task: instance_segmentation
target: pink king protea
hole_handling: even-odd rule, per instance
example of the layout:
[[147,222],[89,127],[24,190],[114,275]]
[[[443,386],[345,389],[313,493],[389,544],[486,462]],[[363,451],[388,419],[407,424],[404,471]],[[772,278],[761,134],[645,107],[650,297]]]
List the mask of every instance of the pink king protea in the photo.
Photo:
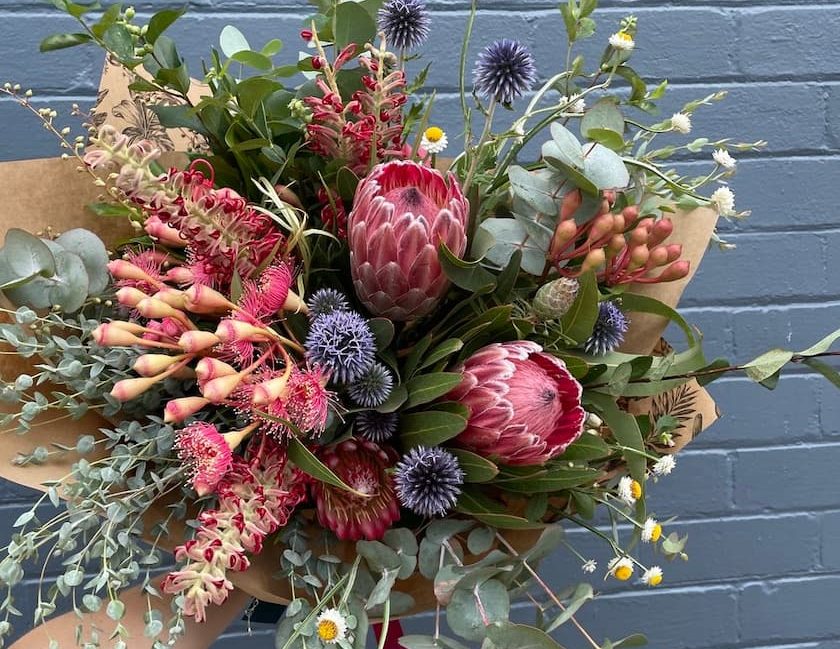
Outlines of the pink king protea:
[[463,256],[467,245],[466,228],[470,207],[454,177],[447,179],[437,170],[409,161],[394,161],[377,166],[358,186],[353,209],[348,218],[352,278],[358,297],[373,314],[398,321],[405,321],[427,315],[447,290],[448,281],[438,261],[438,248],[441,241],[457,256]]
[[467,427],[458,437],[456,443],[469,450],[508,465],[540,465],[561,454],[581,434],[585,417],[581,402],[582,388],[560,360],[543,352],[540,346],[530,340],[490,344],[467,359],[462,368],[463,378],[461,383],[444,398],[467,405],[471,412]]

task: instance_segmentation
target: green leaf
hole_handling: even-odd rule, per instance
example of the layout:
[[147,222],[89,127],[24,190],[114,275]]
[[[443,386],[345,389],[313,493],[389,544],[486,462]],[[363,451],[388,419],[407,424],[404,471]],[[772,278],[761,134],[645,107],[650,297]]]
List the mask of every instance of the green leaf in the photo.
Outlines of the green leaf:
[[536,226],[529,227],[521,218],[501,218],[494,217],[483,220],[478,233],[485,233],[481,247],[474,246],[472,253],[485,255],[488,260],[501,267],[507,267],[516,252],[521,254],[520,267],[531,275],[540,276],[545,271],[546,257],[552,233],[545,229],[535,230]]
[[480,640],[484,638],[486,623],[501,622],[507,620],[510,609],[510,601],[507,588],[499,581],[492,579],[484,582],[468,590],[458,589],[454,592],[446,610],[448,623],[451,629],[459,636],[468,640]]
[[794,356],[793,352],[780,349],[773,349],[763,354],[752,361],[744,365],[745,372],[750,378],[759,383],[770,378],[782,369]]
[[357,45],[357,51],[374,38],[377,28],[376,21],[362,6],[355,2],[344,2],[337,5],[335,12],[335,39],[336,47],[340,50],[352,43]]
[[153,44],[162,33],[187,11],[185,6],[179,9],[166,9],[156,12],[152,17],[149,22],[145,37],[147,42]]
[[561,326],[564,335],[579,344],[583,344],[590,336],[597,320],[599,311],[599,296],[597,280],[594,271],[588,271],[579,277],[579,289],[575,301],[561,320]]
[[624,119],[616,104],[616,99],[608,97],[600,100],[587,110],[582,118],[580,127],[582,136],[589,139],[598,140],[593,136],[592,131],[594,130],[611,132],[618,136],[621,148],[623,145],[623,137],[625,125]]
[[455,338],[446,340],[434,349],[426,356],[422,360],[417,370],[421,370],[434,365],[462,349],[464,344],[460,339]]
[[496,533],[494,529],[487,527],[477,527],[470,532],[467,541],[467,547],[470,553],[474,555],[480,555],[489,551],[493,546],[495,541]]
[[629,293],[624,293],[621,297],[621,303],[622,309],[626,312],[633,312],[646,313],[661,316],[678,325],[685,335],[689,346],[694,346],[698,342],[695,336],[695,332],[691,326],[676,310],[656,299],[648,296],[640,295]]
[[408,393],[404,385],[398,385],[393,388],[390,395],[386,401],[375,409],[379,412],[384,413],[390,413],[398,410],[408,398]]
[[231,54],[230,59],[237,62],[261,71],[267,71],[273,69],[273,64],[270,58],[260,53],[248,50],[241,50]]
[[467,419],[459,415],[442,411],[426,411],[400,415],[400,439],[404,448],[408,449],[419,446],[435,447],[457,436],[466,428]]
[[643,438],[635,417],[619,409],[612,396],[593,390],[584,393],[587,402],[595,406],[620,445],[632,449],[623,453],[626,462],[631,476],[640,483],[644,482],[647,465],[644,455],[645,449]]
[[582,171],[584,164],[584,159],[581,144],[572,133],[558,122],[553,122],[550,128],[552,140],[543,146],[543,155],[549,162],[558,163],[564,167],[571,167]]
[[45,277],[52,277],[56,271],[56,264],[53,254],[47,244],[37,237],[21,229],[12,228],[7,231],[5,238],[5,245],[2,250],[4,259],[9,272],[9,276],[0,277],[0,283],[5,284],[10,281],[38,276]]
[[231,25],[226,25],[221,31],[219,39],[220,48],[223,54],[229,58],[238,52],[252,50],[246,38],[239,29]]
[[460,384],[462,377],[461,373],[447,372],[440,372],[416,376],[405,383],[408,394],[408,399],[404,407],[409,408],[430,402],[445,395]]
[[563,647],[543,631],[535,627],[519,624],[515,624],[509,621],[501,621],[487,627],[486,632],[487,637],[493,644],[493,649],[563,649]]
[[485,496],[475,487],[466,486],[462,492],[456,506],[456,510],[492,527],[500,529],[540,529],[545,526],[540,523],[530,521],[524,518],[507,514],[503,506]]
[[465,482],[470,483],[483,483],[492,481],[499,473],[499,469],[494,463],[487,459],[472,452],[461,449],[447,449],[457,457],[459,464],[465,475]]
[[598,459],[608,457],[613,451],[602,438],[597,435],[589,434],[583,434],[580,438],[570,445],[558,459],[564,461],[585,461]]
[[809,358],[804,360],[804,363],[821,374],[834,385],[840,389],[840,373],[835,369],[826,363],[815,358]]
[[283,49],[283,44],[282,40],[276,38],[271,40],[267,43],[261,48],[260,53],[265,56],[272,57],[279,53]]
[[496,480],[496,486],[510,492],[522,494],[547,493],[552,493],[583,485],[592,483],[601,475],[600,471],[589,468],[573,468],[566,466],[555,466],[551,468],[542,469],[534,474],[521,477],[509,477],[508,469],[504,469],[501,474],[502,477]]
[[377,350],[381,352],[388,348],[394,337],[395,330],[393,322],[386,318],[373,318],[368,321],[368,325],[374,336]]
[[548,626],[545,630],[549,633],[570,620],[587,601],[594,599],[594,592],[592,586],[587,583],[582,583],[576,586],[574,593],[566,604],[564,609]]
[[39,48],[40,52],[46,52],[63,49],[90,42],[92,39],[90,35],[86,33],[57,33],[44,38],[41,42]]
[[468,291],[481,294],[490,292],[496,287],[496,279],[494,275],[482,267],[479,262],[470,262],[460,259],[449,250],[445,243],[441,242],[438,251],[440,264],[446,275],[455,285]]
[[79,257],[83,263],[88,277],[87,295],[100,295],[108,285],[110,277],[107,267],[109,260],[107,249],[101,239],[91,231],[81,228],[75,228],[64,232],[54,241],[61,247]]
[[565,530],[558,524],[552,524],[546,526],[537,540],[528,550],[522,553],[523,558],[530,562],[533,565],[552,554],[563,544],[565,537]]
[[134,43],[131,35],[126,26],[122,24],[113,24],[107,28],[103,35],[102,39],[107,49],[112,52],[122,61],[127,61],[134,57]]
[[830,334],[812,346],[800,353],[800,355],[807,356],[812,356],[824,353],[829,350],[832,345],[840,338],[840,328],[838,330]]
[[353,489],[347,485],[330,469],[324,464],[299,440],[297,436],[291,435],[287,451],[288,457],[298,468],[317,480],[326,483],[362,497],[368,497],[368,496]]

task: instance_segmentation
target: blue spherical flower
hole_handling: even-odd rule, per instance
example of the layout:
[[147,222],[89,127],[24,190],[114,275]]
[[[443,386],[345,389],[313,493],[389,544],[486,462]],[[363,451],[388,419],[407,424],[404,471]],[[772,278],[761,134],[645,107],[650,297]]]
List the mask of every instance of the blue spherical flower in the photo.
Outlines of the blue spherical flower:
[[399,415],[396,413],[381,413],[374,410],[368,410],[358,414],[355,421],[355,431],[362,437],[370,441],[378,444],[386,441],[392,437],[396,432],[399,421]]
[[477,92],[489,99],[494,99],[504,104],[508,104],[532,87],[536,79],[536,68],[533,57],[528,48],[515,40],[504,39],[495,42],[483,50],[478,59],[474,72],[474,84]]
[[393,49],[401,50],[415,48],[428,38],[430,20],[425,2],[421,0],[388,0],[378,12],[378,23],[380,31],[384,32],[387,44]]
[[351,383],[364,375],[374,363],[376,347],[374,337],[365,319],[356,312],[344,311],[335,311],[317,319],[312,322],[305,344],[308,356],[311,361],[330,372],[331,379],[338,383]]
[[598,318],[590,338],[584,343],[584,348],[587,353],[594,355],[604,355],[614,350],[620,346],[629,327],[629,320],[614,302],[608,301],[600,304]]
[[379,363],[375,363],[364,374],[349,386],[348,391],[353,401],[364,407],[375,408],[383,404],[390,396],[393,386],[393,377],[387,368]]
[[329,288],[322,288],[317,291],[311,296],[307,302],[309,309],[309,316],[312,321],[320,317],[338,311],[349,311],[350,307],[349,303],[344,294],[335,289]]
[[441,448],[417,447],[408,452],[396,466],[394,478],[398,496],[403,506],[423,517],[444,516],[454,507],[460,494],[465,475],[459,465],[457,458],[451,453]]

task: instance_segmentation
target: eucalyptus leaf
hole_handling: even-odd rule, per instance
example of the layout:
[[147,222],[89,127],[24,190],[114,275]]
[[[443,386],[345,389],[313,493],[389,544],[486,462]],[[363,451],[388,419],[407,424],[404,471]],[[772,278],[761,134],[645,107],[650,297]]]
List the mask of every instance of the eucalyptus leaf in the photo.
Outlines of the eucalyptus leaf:
[[88,284],[87,291],[88,295],[100,295],[108,285],[110,278],[107,266],[109,259],[107,250],[101,239],[90,231],[82,228],[74,228],[63,233],[54,241],[67,251],[74,254],[80,258],[88,275]]
[[[26,278],[36,276],[51,277],[56,273],[56,264],[52,253],[47,245],[39,238],[23,230],[16,228],[11,228],[6,232],[3,250],[4,257],[9,269],[14,275],[14,279]],[[3,278],[5,283],[10,280]]]
[[239,29],[231,25],[226,25],[221,31],[219,39],[220,48],[223,54],[229,58],[238,52],[247,51],[252,50],[246,38]]
[[490,579],[468,590],[456,590],[453,594],[449,604],[446,609],[448,625],[459,636],[469,640],[482,640],[485,636],[485,623],[490,624],[507,620],[510,609],[510,601],[507,588],[499,581]]
[[486,633],[487,637],[492,643],[494,649],[563,649],[561,645],[556,642],[545,632],[535,627],[513,623],[508,621],[502,621],[487,627]]
[[491,217],[482,222],[480,229],[489,235],[487,250],[481,250],[488,260],[501,267],[507,266],[514,252],[518,250],[522,254],[521,265],[522,269],[532,275],[541,276],[545,269],[547,252],[551,237],[550,233],[546,231],[542,237],[535,237],[533,232],[522,222],[517,219]]

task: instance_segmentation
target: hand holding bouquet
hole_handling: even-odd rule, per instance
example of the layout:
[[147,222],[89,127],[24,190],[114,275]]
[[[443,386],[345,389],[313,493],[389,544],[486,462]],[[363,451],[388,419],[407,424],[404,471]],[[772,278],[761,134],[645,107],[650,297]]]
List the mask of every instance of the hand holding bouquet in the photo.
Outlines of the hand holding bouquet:
[[[635,17],[623,19],[596,62],[573,57],[578,41],[594,37],[594,0],[571,0],[561,7],[569,42],[568,68],[556,73],[539,69],[527,46],[510,38],[487,44],[473,63],[465,43],[460,68],[464,147],[437,126],[435,96],[424,91],[425,70],[412,80],[407,75],[429,32],[429,15],[422,0],[318,1],[301,35],[306,49],[293,64],[279,62],[279,40],[254,49],[234,27],[226,27],[208,61],[203,85],[194,82],[167,29],[183,12],[164,9],[139,26],[132,9],[95,7],[56,0],[83,28],[44,40],[43,50],[94,43],[129,75],[130,102],[150,127],[117,126],[101,106],[91,119],[89,138],[70,139],[49,110],[39,115],[81,166],[68,195],[90,182],[98,189],[93,230],[77,227],[32,233],[9,227],[0,256],[0,286],[9,302],[0,336],[13,353],[4,371],[5,428],[26,434],[3,447],[15,460],[5,475],[40,488],[61,513],[46,521],[37,505],[20,517],[0,565],[0,581],[7,589],[1,633],[19,613],[44,621],[67,596],[80,613],[107,609],[116,646],[127,646],[120,592],[138,580],[148,593],[148,642],[182,633],[186,616],[201,622],[238,586],[261,598],[289,604],[277,630],[277,647],[365,647],[369,621],[434,608],[460,640],[485,642],[487,647],[559,647],[550,635],[594,594],[589,583],[558,593],[537,573],[538,562],[561,546],[578,553],[562,535],[563,526],[581,526],[601,538],[612,557],[604,568],[581,556],[583,571],[654,587],[664,580],[661,566],[644,564],[632,553],[638,542],[655,545],[665,560],[683,556],[686,539],[667,532],[645,506],[647,486],[673,471],[676,452],[718,416],[703,385],[726,372],[741,371],[770,388],[787,362],[807,363],[838,384],[840,376],[823,361],[840,330],[801,353],[775,350],[741,366],[704,358],[700,335],[674,308],[710,239],[718,216],[741,219],[728,184],[738,152],[763,146],[700,138],[685,142],[694,112],[723,98],[719,93],[691,103],[668,119],[648,123],[667,85],[649,88],[630,65],[637,33]],[[23,578],[23,564],[36,556],[62,562],[62,573],[32,612],[15,609],[12,590]],[[696,179],[668,167],[672,155],[710,151],[710,170]],[[543,612],[534,627],[509,621],[511,599],[528,596]],[[435,627],[434,635],[401,638],[405,648],[462,647]],[[686,339],[677,351],[660,339],[668,322]],[[155,570],[169,550],[178,565],[161,579]],[[27,95],[10,85],[5,92],[36,113]],[[171,611],[155,607],[161,592],[175,596]],[[514,110],[512,125],[498,126],[504,110]],[[187,155],[164,154],[187,141]],[[476,6],[465,30],[470,41]]]

